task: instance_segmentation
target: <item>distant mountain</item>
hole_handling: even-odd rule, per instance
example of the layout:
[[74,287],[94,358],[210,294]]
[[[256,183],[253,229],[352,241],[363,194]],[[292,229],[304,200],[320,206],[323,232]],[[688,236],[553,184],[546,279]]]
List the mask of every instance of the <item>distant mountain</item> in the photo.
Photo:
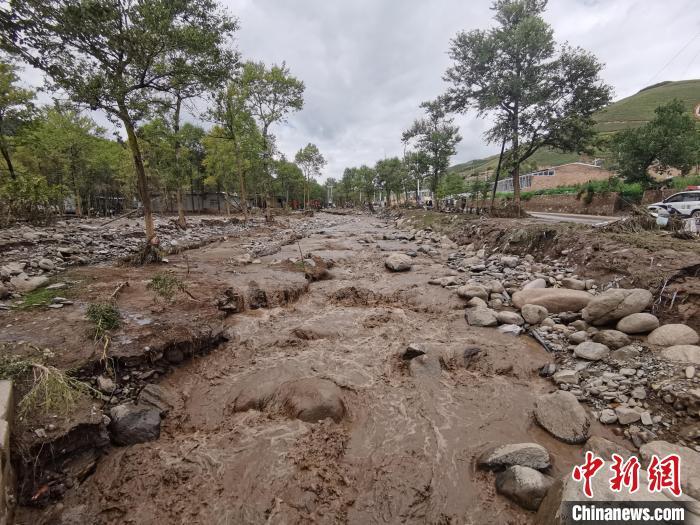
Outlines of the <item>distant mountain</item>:
[[[700,102],[700,79],[671,82],[667,81],[646,87],[631,96],[612,103],[595,115],[596,125],[596,130],[602,133],[612,133],[627,128],[637,127],[647,122],[653,118],[655,108],[675,98],[680,99],[691,113]],[[550,167],[586,159],[576,154],[564,153],[544,148],[539,151],[530,159],[540,167]],[[452,166],[448,171],[464,173],[479,173],[489,169],[495,169],[498,161],[498,154],[484,159],[477,159]]]

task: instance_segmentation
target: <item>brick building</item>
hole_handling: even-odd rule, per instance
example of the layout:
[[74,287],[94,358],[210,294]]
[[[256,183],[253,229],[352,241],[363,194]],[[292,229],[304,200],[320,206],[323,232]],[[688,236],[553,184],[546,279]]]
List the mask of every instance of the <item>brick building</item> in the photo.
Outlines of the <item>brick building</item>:
[[[544,169],[529,173],[520,176],[520,183],[522,191],[531,191],[584,184],[591,181],[607,180],[615,174],[603,168],[599,163],[591,164],[580,162],[574,162]],[[513,192],[512,178],[507,178],[498,182],[497,192]]]

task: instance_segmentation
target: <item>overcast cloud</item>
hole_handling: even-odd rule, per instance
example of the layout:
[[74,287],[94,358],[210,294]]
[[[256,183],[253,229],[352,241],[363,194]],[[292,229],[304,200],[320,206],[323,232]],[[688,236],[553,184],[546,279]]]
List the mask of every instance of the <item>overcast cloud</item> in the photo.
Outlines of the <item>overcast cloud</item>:
[[[325,176],[340,177],[345,166],[372,164],[380,158],[402,154],[401,133],[420,113],[419,104],[440,94],[446,87],[440,78],[450,63],[447,53],[450,39],[459,31],[487,27],[492,24],[491,0],[222,0],[230,12],[239,18],[242,27],[237,36],[237,44],[245,59],[262,60],[268,63],[286,61],[293,74],[306,82],[305,109],[290,117],[288,123],[274,128],[280,150],[290,157],[308,142],[316,143],[328,161]],[[555,30],[555,39],[593,51],[605,65],[603,78],[614,87],[616,99],[631,95],[643,87],[659,81],[700,78],[700,13],[697,0],[551,0],[545,17]],[[463,139],[454,163],[492,154],[498,150],[496,146],[485,144],[482,136],[487,124],[471,116],[459,116]],[[36,74],[27,71],[27,79],[36,82]]]

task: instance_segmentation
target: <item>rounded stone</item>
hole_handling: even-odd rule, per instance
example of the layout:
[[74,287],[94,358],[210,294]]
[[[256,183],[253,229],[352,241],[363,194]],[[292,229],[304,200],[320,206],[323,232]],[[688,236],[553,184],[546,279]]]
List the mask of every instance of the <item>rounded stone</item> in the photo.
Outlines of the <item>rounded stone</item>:
[[574,353],[577,357],[592,361],[597,361],[606,358],[610,352],[609,348],[603,344],[590,341],[586,341],[576,346]]
[[539,396],[536,401],[535,412],[536,421],[547,431],[565,443],[576,444],[585,442],[589,436],[590,421],[586,412],[573,394],[561,390],[550,394]]
[[680,324],[668,324],[659,327],[650,333],[647,340],[649,344],[667,347],[681,345],[694,345],[700,341],[700,337],[695,330],[686,325]]
[[635,313],[627,316],[619,320],[616,327],[618,330],[627,334],[634,334],[647,333],[652,331],[659,327],[659,321],[657,317],[649,313]]

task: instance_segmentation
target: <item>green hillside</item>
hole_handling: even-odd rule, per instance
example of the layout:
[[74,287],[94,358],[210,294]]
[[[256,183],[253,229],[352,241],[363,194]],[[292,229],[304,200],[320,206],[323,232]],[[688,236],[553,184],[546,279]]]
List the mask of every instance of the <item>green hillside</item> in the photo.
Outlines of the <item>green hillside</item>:
[[613,103],[595,116],[597,123],[596,129],[601,132],[612,132],[631,127],[636,127],[652,119],[655,108],[675,98],[680,99],[686,106],[688,110],[692,112],[695,106],[700,103],[700,79],[671,82],[664,82],[642,89],[636,94]]
[[[655,108],[675,98],[679,99],[684,102],[689,111],[693,111],[696,105],[700,103],[700,79],[673,82],[668,81],[646,87],[634,95],[612,103],[606,108],[595,115],[596,124],[596,130],[602,133],[609,133],[641,125],[653,118]],[[543,168],[583,160],[580,155],[569,153],[563,153],[548,149],[542,149],[535,153],[531,159]],[[487,169],[495,169],[498,161],[498,154],[484,159],[479,159],[451,166],[450,171],[463,173],[472,171],[476,173],[482,172]]]

